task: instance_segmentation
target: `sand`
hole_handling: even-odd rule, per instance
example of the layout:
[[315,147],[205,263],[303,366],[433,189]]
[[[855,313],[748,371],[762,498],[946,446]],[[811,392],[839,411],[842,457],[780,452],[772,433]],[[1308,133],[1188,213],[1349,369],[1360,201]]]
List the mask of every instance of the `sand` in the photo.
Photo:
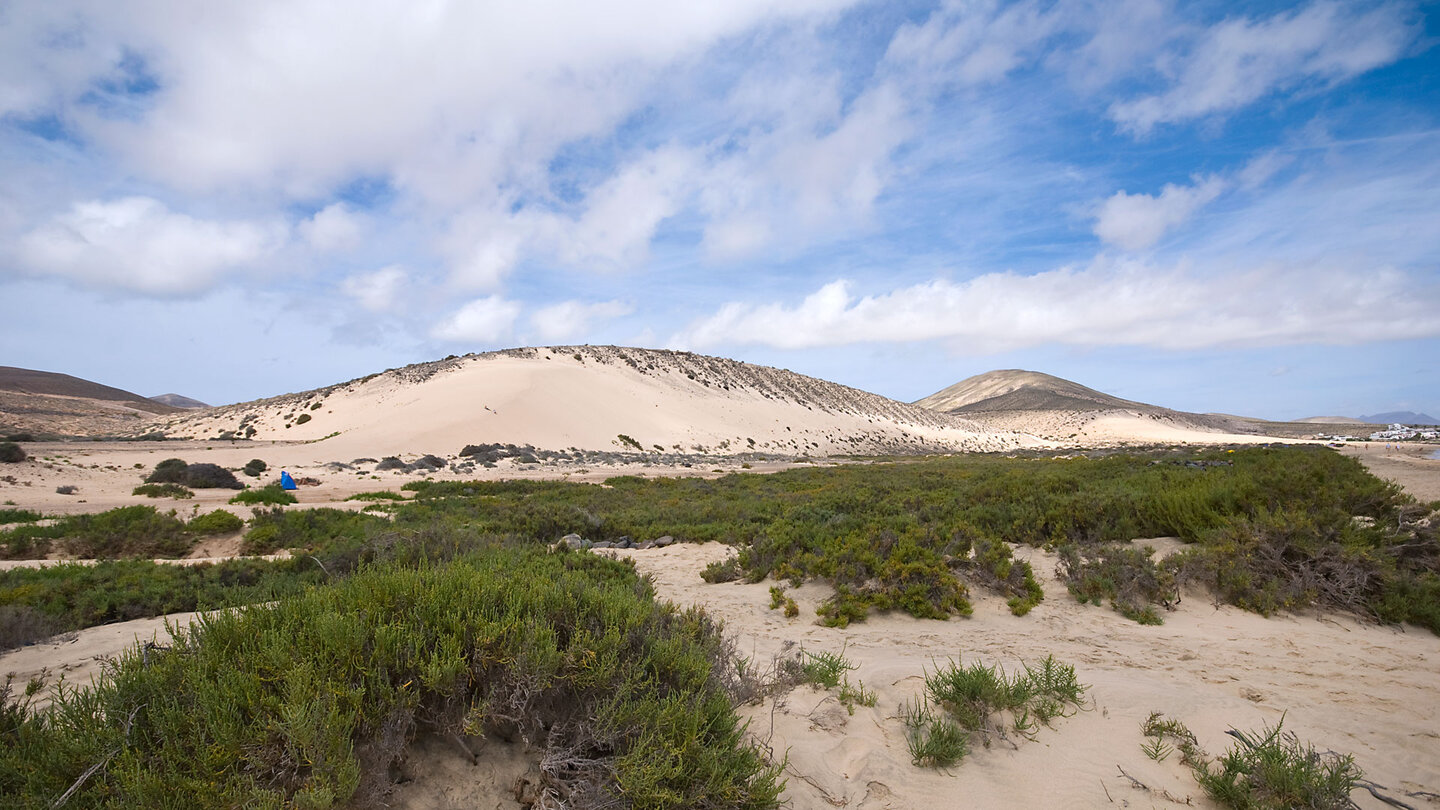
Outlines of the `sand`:
[[[814,625],[814,610],[827,591],[814,584],[790,591],[802,608],[795,620],[768,609],[770,583],[706,585],[698,576],[703,565],[733,552],[720,544],[674,546],[661,550],[608,552],[633,558],[641,571],[654,577],[662,598],[700,605],[724,621],[744,652],[765,663],[789,641],[813,650],[841,652],[859,667],[849,675],[879,693],[876,708],[857,707],[851,717],[833,694],[803,687],[782,700],[747,709],[753,732],[789,761],[787,796],[797,808],[900,808],[952,806],[1019,807],[1184,806],[1211,806],[1176,756],[1157,764],[1141,753],[1141,725],[1153,710],[1185,722],[1211,754],[1229,748],[1228,728],[1253,729],[1280,721],[1317,747],[1352,753],[1370,778],[1399,792],[1440,790],[1440,638],[1422,629],[1380,627],[1333,615],[1304,615],[1267,619],[1190,594],[1159,628],[1137,625],[1104,608],[1078,605],[1057,582],[1047,583],[1047,600],[1025,617],[1013,617],[1000,598],[976,594],[974,617],[939,622],[883,614],[843,630]],[[1040,732],[1036,740],[978,750],[948,773],[916,768],[910,764],[897,706],[921,692],[925,671],[952,659],[1015,668],[1049,654],[1076,666],[1080,681],[1090,685],[1087,709]],[[1054,560],[1042,552],[1028,551],[1038,573],[1053,572]],[[1151,789],[1142,792],[1118,772],[1121,768]],[[1355,797],[1362,807],[1383,807],[1366,794]]]

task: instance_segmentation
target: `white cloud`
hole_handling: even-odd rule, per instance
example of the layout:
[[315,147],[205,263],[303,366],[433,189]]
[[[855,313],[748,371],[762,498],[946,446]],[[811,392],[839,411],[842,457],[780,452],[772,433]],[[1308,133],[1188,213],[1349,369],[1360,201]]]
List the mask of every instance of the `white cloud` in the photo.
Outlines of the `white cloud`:
[[209,221],[170,211],[161,201],[146,197],[129,197],[108,201],[81,202],[20,238],[17,251],[20,264],[34,274],[49,275],[157,296],[181,296],[201,293],[221,282],[225,274],[248,266],[277,249],[286,239],[283,226],[242,221]]
[[1185,264],[1156,266],[1134,261],[1110,262],[1102,259],[1085,268],[1066,267],[1033,275],[991,273],[963,282],[937,280],[859,298],[844,279],[825,285],[796,305],[729,303],[672,338],[673,345],[700,349],[747,344],[789,349],[869,343],[947,340],[963,352],[981,354],[1052,343],[1085,346],[1135,345],[1166,349],[1185,349],[1306,343],[1337,344],[1440,336],[1433,310],[1440,302],[1440,288],[1389,268],[1266,265],[1238,272],[1207,272]]
[[1265,19],[1229,18],[1203,31],[1187,53],[1169,56],[1159,64],[1170,86],[1162,92],[1111,105],[1110,116],[1126,129],[1142,136],[1158,125],[1237,110],[1272,93],[1310,85],[1330,86],[1400,58],[1419,31],[1410,22],[1408,8],[1397,4],[1380,5],[1315,2],[1302,9],[1278,13]]
[[1099,207],[1094,232],[1104,241],[1130,251],[1139,251],[1153,246],[1164,236],[1165,232],[1183,223],[1197,210],[1215,199],[1226,187],[1225,181],[1214,176],[1199,180],[1192,186],[1165,185],[1159,196],[1143,194],[1128,194],[1122,190],[1110,197]]
[[372,312],[381,312],[394,309],[408,280],[408,275],[403,267],[392,265],[370,273],[348,277],[341,285],[342,291],[356,300],[361,307]]
[[431,332],[431,337],[445,341],[484,344],[494,344],[509,339],[513,333],[515,323],[521,312],[521,304],[495,296],[490,296],[469,302],[434,327]]
[[299,234],[314,248],[323,252],[332,252],[349,250],[358,245],[363,235],[366,219],[363,215],[357,214],[344,203],[334,203],[315,213],[312,217],[301,222],[298,227]]
[[562,259],[573,265],[612,267],[635,266],[647,256],[649,244],[660,223],[678,211],[694,182],[699,168],[691,154],[680,149],[666,148],[649,153],[617,171],[614,175],[587,194],[583,213],[572,226],[563,229]]
[[534,312],[531,317],[531,324],[540,340],[547,343],[559,343],[576,339],[588,333],[593,321],[611,319],[627,315],[634,311],[634,307],[627,302],[616,300],[588,304],[571,300],[548,306]]
[[892,41],[886,54],[889,61],[913,64],[932,74],[930,80],[973,85],[999,81],[1012,71],[1034,58],[1043,43],[1059,31],[1065,20],[1068,3],[1044,4],[1033,2],[1001,3],[994,0],[978,2],[949,2],[922,24],[902,26]]
[[208,190],[244,185],[311,195],[356,174],[390,177],[425,198],[451,207],[508,184],[533,181],[560,144],[606,132],[632,112],[669,67],[742,32],[798,20],[827,18],[854,0],[746,0],[701,4],[643,0],[590,4],[548,0],[517,4],[433,3],[415,6],[372,0],[347,3],[340,14],[329,0],[265,0],[179,14],[166,3],[113,4],[55,1],[40,9],[14,9],[0,30],[0,66],[26,79],[0,90],[0,110],[31,112],[80,100],[101,79],[113,77],[121,53],[142,56],[159,85],[139,117],[75,114],[75,122],[128,157],[147,174],[179,187]]

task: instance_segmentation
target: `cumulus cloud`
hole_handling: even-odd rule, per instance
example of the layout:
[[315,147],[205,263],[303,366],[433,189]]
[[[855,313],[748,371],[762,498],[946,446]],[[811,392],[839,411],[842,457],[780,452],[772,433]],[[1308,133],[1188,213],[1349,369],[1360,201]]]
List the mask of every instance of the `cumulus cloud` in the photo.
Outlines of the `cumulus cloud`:
[[674,345],[701,349],[725,345],[761,345],[785,349],[943,339],[970,353],[998,352],[1051,343],[1085,346],[1140,345],[1168,349],[1185,349],[1306,343],[1336,344],[1440,336],[1440,324],[1431,315],[1440,298],[1440,288],[1386,267],[1357,273],[1356,268],[1269,265],[1227,274],[1205,272],[1187,264],[1157,266],[1135,261],[1098,261],[1087,267],[1067,267],[1031,275],[992,272],[964,282],[935,280],[876,295],[857,296],[847,280],[828,283],[795,305],[730,303],[671,338]]
[[534,312],[530,320],[537,337],[543,342],[558,343],[576,339],[588,333],[595,321],[609,320],[627,315],[634,311],[634,307],[627,302],[616,300],[592,303],[571,300],[544,307]]
[[342,291],[354,299],[362,308],[372,312],[381,312],[390,310],[396,307],[400,295],[408,279],[405,269],[395,264],[370,273],[352,276],[344,280],[341,286]]
[[362,238],[365,218],[354,211],[344,203],[334,203],[318,211],[311,217],[301,222],[298,227],[299,234],[315,249],[324,252],[331,252],[349,250],[357,246]]
[[1419,27],[1410,21],[1408,7],[1397,4],[1380,5],[1315,2],[1301,9],[1281,13],[1259,20],[1246,17],[1227,19],[1201,32],[1188,52],[1167,58],[1160,66],[1169,87],[1162,92],[1112,104],[1110,116],[1128,131],[1144,136],[1157,126],[1240,109],[1276,91],[1286,91],[1307,85],[1330,86],[1399,59],[1419,33]]
[[563,229],[565,241],[561,251],[562,258],[572,265],[598,265],[604,267],[635,266],[647,255],[650,242],[661,222],[678,211],[691,188],[699,168],[693,155],[685,150],[666,148],[651,152],[628,165],[587,194],[583,213],[572,226]]
[[518,302],[507,300],[499,296],[490,296],[471,301],[436,325],[430,333],[433,338],[452,342],[486,344],[494,344],[508,339],[513,333],[515,323],[521,313],[521,306]]
[[1140,193],[1129,194],[1122,190],[1107,199],[1099,208],[1094,231],[1103,241],[1129,251],[1139,251],[1153,246],[1164,236],[1165,232],[1183,223],[1197,210],[1215,199],[1225,188],[1226,182],[1214,176],[1199,180],[1191,186],[1165,185],[1158,196]]
[[53,276],[156,296],[183,296],[201,293],[220,283],[227,273],[245,268],[278,248],[286,237],[284,226],[243,221],[209,221],[172,211],[163,203],[150,197],[129,197],[112,200],[75,203],[71,209],[21,237],[17,251],[20,264],[33,274]]

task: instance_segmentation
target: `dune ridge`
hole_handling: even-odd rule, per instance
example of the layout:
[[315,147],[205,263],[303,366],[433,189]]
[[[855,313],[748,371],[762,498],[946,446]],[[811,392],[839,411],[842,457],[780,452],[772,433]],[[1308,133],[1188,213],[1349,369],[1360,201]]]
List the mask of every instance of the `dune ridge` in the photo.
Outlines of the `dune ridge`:
[[605,346],[565,346],[515,349],[457,357],[395,369],[324,388],[169,417],[149,426],[173,437],[306,441],[319,442],[332,456],[418,453],[455,454],[466,444],[505,442],[551,449],[688,452],[723,456],[751,452],[795,455],[1002,450],[1037,444],[1032,438],[789,371],[685,352]]

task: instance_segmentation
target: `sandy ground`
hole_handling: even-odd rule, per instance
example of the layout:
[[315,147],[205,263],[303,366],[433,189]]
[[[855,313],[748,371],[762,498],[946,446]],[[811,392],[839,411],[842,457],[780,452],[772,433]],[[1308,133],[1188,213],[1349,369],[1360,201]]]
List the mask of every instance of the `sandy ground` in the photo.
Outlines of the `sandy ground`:
[[[1186,723],[1213,755],[1229,748],[1229,728],[1248,730],[1279,722],[1319,748],[1351,753],[1369,777],[1397,795],[1440,791],[1440,638],[1422,629],[1373,626],[1330,614],[1267,619],[1189,595],[1161,627],[1142,627],[1106,609],[1077,605],[1057,582],[1047,582],[1047,600],[1024,618],[1013,617],[1000,599],[976,593],[974,617],[940,622],[883,614],[841,631],[814,624],[815,609],[827,592],[818,584],[792,590],[802,615],[792,620],[768,608],[770,583],[707,585],[698,577],[701,567],[734,552],[715,544],[612,553],[633,558],[667,600],[701,606],[722,619],[745,653],[762,665],[788,644],[843,654],[859,667],[849,676],[878,693],[877,707],[846,712],[833,695],[802,687],[780,701],[745,709],[755,735],[788,763],[788,797],[796,808],[1035,807],[1212,807],[1174,755],[1158,764],[1141,753],[1141,723],[1155,710]],[[1076,666],[1081,681],[1090,685],[1086,710],[1040,731],[1037,739],[979,749],[948,773],[911,766],[897,707],[922,692],[924,672],[953,659],[1016,667],[1049,654]],[[0,470],[17,479],[0,488],[0,499],[49,512],[94,511],[113,505],[150,501],[127,493],[159,459],[175,456],[236,466],[258,456],[303,475],[308,468],[293,461],[295,444],[167,442],[159,445],[56,445],[34,461]],[[515,806],[509,786],[533,764],[535,753],[497,746],[479,767],[445,741],[426,741],[413,755],[397,803],[408,807]],[[165,642],[164,622],[189,623],[195,613],[99,627],[0,656],[0,674],[13,673],[21,682],[41,674],[83,686],[113,657],[143,641]],[[1378,475],[1398,482],[1422,500],[1440,500],[1440,461],[1427,458],[1434,446],[1385,452],[1383,444],[1346,448]],[[397,487],[415,475],[329,476],[317,487],[299,492],[303,504],[334,503],[353,491]],[[180,510],[216,508],[230,493],[202,492]],[[710,470],[637,468],[621,473],[719,475]],[[52,494],[60,480],[80,485],[85,500]],[[1041,552],[1024,549],[1046,579],[1055,561]],[[595,481],[616,470],[574,470],[571,476]],[[1356,792],[1360,807],[1384,807],[1366,793]],[[1440,805],[1422,797],[1404,799],[1417,807]],[[205,551],[206,557],[227,550],[223,542]],[[541,469],[533,477],[565,477]]]
[[1378,477],[1395,482],[1423,503],[1440,502],[1440,458],[1435,457],[1440,453],[1440,443],[1414,443],[1392,444],[1388,450],[1383,442],[1348,443],[1343,452],[1360,460],[1370,472]]
[[[668,600],[699,604],[723,620],[746,654],[762,664],[791,641],[814,651],[841,652],[859,668],[849,675],[878,693],[878,705],[848,714],[833,694],[803,687],[784,699],[748,709],[752,732],[789,761],[787,796],[797,808],[903,808],[956,806],[956,796],[972,807],[1212,806],[1174,755],[1160,764],[1141,753],[1141,725],[1153,710],[1185,722],[1212,754],[1228,749],[1230,727],[1246,730],[1280,722],[1317,746],[1353,754],[1368,776],[1398,793],[1440,790],[1440,637],[1416,628],[1383,628],[1332,615],[1264,618],[1191,595],[1157,627],[1142,627],[1106,609],[1079,605],[1052,581],[1045,602],[1023,619],[1010,615],[1002,599],[977,593],[974,617],[938,622],[884,614],[842,630],[814,625],[814,611],[827,592],[815,584],[791,591],[802,611],[792,620],[768,608],[770,583],[707,585],[698,576],[704,565],[733,552],[714,544],[612,553],[632,557]],[[897,707],[923,690],[923,674],[950,660],[1001,665],[1010,671],[1051,654],[1076,666],[1081,682],[1091,685],[1087,709],[1040,732],[1036,740],[981,748],[948,773],[911,766]],[[1054,559],[1036,551],[1032,557],[1038,573],[1053,571]],[[1384,807],[1366,794],[1355,797],[1362,807]],[[1121,768],[1150,789],[1138,789],[1119,772]]]

